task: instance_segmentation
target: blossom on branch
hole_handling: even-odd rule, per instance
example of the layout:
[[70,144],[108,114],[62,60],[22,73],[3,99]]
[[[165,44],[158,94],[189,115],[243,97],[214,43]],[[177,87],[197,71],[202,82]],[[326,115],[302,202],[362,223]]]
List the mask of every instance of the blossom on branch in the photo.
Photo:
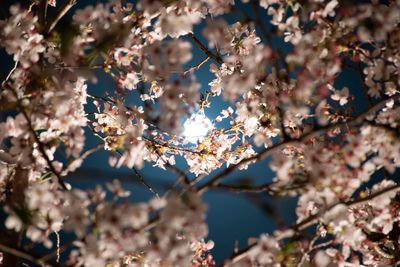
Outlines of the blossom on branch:
[[[1,219],[0,264],[11,266],[17,264],[78,266],[213,267],[220,263],[224,266],[261,267],[396,266],[400,263],[400,187],[398,181],[400,162],[400,1],[361,1],[314,0],[296,1],[266,0],[141,0],[131,2],[112,0],[85,6],[73,0],[57,1],[32,1],[28,7],[15,2],[0,23],[0,46],[7,71],[1,78],[0,109],[0,203],[3,215]],[[225,259],[213,254],[213,248],[221,245],[206,217],[215,203],[202,195],[212,189],[242,193],[276,221],[277,231],[267,233],[262,229],[257,237],[249,237],[247,245],[236,243]],[[138,181],[152,195],[138,203],[138,185],[127,181]],[[277,197],[292,198],[293,211],[278,206]],[[226,231],[236,218],[219,218]],[[101,164],[102,156],[107,155],[111,176]],[[282,212],[294,214],[291,222],[281,219]],[[103,176],[118,177],[113,180],[101,181]],[[243,217],[245,213],[237,208],[235,215]],[[40,244],[48,250],[31,250]],[[86,169],[94,161],[97,169]],[[223,232],[234,239],[236,233]]]

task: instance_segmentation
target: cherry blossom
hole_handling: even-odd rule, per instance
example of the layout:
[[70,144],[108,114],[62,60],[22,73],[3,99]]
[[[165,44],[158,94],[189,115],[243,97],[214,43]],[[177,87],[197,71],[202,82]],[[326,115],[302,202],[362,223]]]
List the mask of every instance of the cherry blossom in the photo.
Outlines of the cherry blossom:
[[[296,1],[266,0],[180,0],[176,1],[142,0],[131,3],[115,0],[75,7],[76,1],[37,0],[27,6],[14,2],[0,22],[0,44],[8,70],[2,75],[0,101],[0,198],[4,236],[0,242],[0,264],[11,266],[21,263],[42,266],[174,266],[211,267],[221,264],[225,266],[395,266],[399,264],[400,209],[398,175],[400,164],[399,114],[400,58],[400,1],[356,1],[318,0]],[[294,210],[283,210],[272,201],[272,213],[289,212],[296,218],[290,223],[277,219],[277,230],[248,238],[248,244],[235,244],[225,260],[213,256],[213,248],[221,245],[209,233],[213,226],[207,224],[208,205],[203,194],[214,189],[257,195],[262,200],[278,197],[292,198]],[[102,175],[86,170],[89,156],[94,161],[106,154],[115,180],[100,181]],[[136,201],[137,184],[124,184],[125,168],[152,196],[140,202]],[[160,168],[176,177],[172,182],[160,174],[156,186],[148,180],[146,168]],[[229,175],[246,176],[248,172],[236,172],[254,167],[258,176],[245,179],[245,183],[236,183]],[[73,178],[91,179],[87,189],[79,187]],[[259,171],[263,168],[274,173],[266,181]],[[48,249],[37,252],[30,249],[39,245]]]

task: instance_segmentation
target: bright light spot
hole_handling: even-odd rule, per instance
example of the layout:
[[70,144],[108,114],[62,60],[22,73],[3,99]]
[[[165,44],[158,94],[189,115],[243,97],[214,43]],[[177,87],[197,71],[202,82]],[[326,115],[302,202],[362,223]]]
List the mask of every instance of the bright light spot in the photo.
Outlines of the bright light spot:
[[184,132],[183,134],[189,142],[194,143],[201,142],[211,129],[213,129],[213,126],[211,122],[203,113],[199,112],[195,114],[194,114],[188,119],[185,121],[184,126]]

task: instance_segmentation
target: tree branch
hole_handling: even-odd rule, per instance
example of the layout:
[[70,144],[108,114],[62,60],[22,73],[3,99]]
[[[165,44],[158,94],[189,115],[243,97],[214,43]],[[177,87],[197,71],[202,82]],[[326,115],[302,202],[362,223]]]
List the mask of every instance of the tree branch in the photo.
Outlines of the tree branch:
[[48,5],[48,0],[41,0],[38,6],[38,16],[39,24],[44,28],[45,28],[46,22],[47,13]]
[[[148,184],[138,170],[133,166],[131,169],[135,172],[136,176],[144,186],[148,188],[150,192],[151,192],[158,198],[159,198],[159,194],[153,189],[153,187]],[[104,138],[95,131],[93,127],[89,124],[88,125],[94,135],[100,139],[104,142],[105,142]],[[121,152],[117,150],[114,150],[110,152],[113,152],[119,156],[123,156]]]
[[201,66],[207,62],[210,58],[208,55],[207,57],[206,57],[201,61],[197,64],[193,66],[188,68],[187,70],[183,72],[183,75],[186,76],[187,74],[196,70],[199,70]]
[[67,0],[56,15],[54,19],[48,24],[47,23],[46,28],[45,32],[47,33],[50,33],[55,27],[57,24],[68,11],[76,4],[77,0]]
[[56,177],[58,182],[64,190],[68,190],[68,188],[64,182],[60,174],[54,167],[44,148],[44,146],[41,142],[33,127],[32,123],[28,115],[25,110],[19,102],[19,100],[17,100],[21,112],[27,121],[28,125],[29,128],[34,138],[34,139],[38,146],[39,151],[42,155],[51,171]]
[[222,64],[223,64],[223,60],[220,56],[216,55],[209,50],[193,33],[189,33],[188,35],[198,46],[204,53],[205,54],[209,57],[216,61],[217,63]]
[[[380,191],[370,194],[369,196],[353,200],[342,202],[338,202],[329,206],[329,207],[321,211],[316,214],[309,217],[294,225],[289,228],[295,231],[302,230],[313,224],[321,217],[327,212],[331,210],[338,205],[345,205],[349,207],[367,202],[375,198],[384,194],[392,191],[396,191],[400,190],[400,183],[386,188]],[[230,264],[235,263],[246,257],[248,252],[258,243],[254,243],[244,248],[237,253],[233,255],[224,262],[221,266],[227,266]],[[323,245],[329,245],[328,243]]]
[[363,122],[364,119],[369,115],[379,110],[384,107],[387,101],[392,99],[395,101],[399,99],[400,95],[398,94],[386,99],[379,102],[373,106],[369,109],[363,112],[357,116],[344,122],[332,124],[314,129],[314,130],[305,134],[298,138],[286,140],[280,142],[272,146],[265,149],[259,153],[248,158],[243,159],[238,163],[230,166],[223,171],[212,178],[207,182],[198,188],[197,191],[201,193],[205,192],[209,187],[214,187],[222,179],[234,171],[239,167],[244,164],[257,160],[261,160],[265,158],[269,155],[285,146],[289,145],[293,145],[301,143],[319,134],[337,128],[346,128],[352,126],[356,126]]
[[17,60],[13,68],[2,83],[2,84],[4,88],[8,88],[15,98],[19,109],[23,115],[27,122],[28,126],[29,129],[34,138],[34,139],[38,146],[38,149],[41,154],[45,160],[52,173],[56,176],[58,182],[64,190],[68,190],[67,186],[65,185],[59,172],[55,169],[44,148],[44,146],[41,142],[33,126],[29,116],[24,108],[20,102],[18,94],[11,86],[8,86],[7,82],[11,75],[15,70],[17,68],[18,62]]
[[274,183],[268,183],[258,186],[251,187],[249,186],[234,185],[222,184],[217,184],[212,186],[213,188],[231,191],[237,193],[251,193],[274,192],[271,188],[271,185]]
[[80,157],[76,158],[71,161],[63,168],[62,175],[67,175],[67,173],[71,170],[69,169],[72,164],[77,161],[82,161],[86,159],[87,157],[96,152],[102,148],[104,148],[104,144],[97,144],[97,145],[90,149],[84,152]]
[[29,261],[41,266],[49,266],[49,264],[44,261],[40,259],[38,259],[24,252],[11,247],[9,247],[5,245],[0,243],[0,251],[7,253],[12,255]]

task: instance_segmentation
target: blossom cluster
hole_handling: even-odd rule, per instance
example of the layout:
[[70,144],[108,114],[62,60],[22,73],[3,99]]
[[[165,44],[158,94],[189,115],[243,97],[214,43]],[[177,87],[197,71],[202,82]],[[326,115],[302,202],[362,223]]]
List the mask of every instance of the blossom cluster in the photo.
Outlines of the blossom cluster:
[[[400,187],[395,180],[400,164],[400,48],[400,0],[351,2],[332,0],[285,1],[279,0],[140,0],[133,3],[117,0],[105,1],[74,10],[75,0],[32,1],[29,8],[17,3],[11,6],[7,17],[0,21],[0,46],[14,64],[1,80],[0,108],[0,205],[6,217],[1,221],[10,237],[0,241],[0,263],[11,264],[17,258],[43,265],[60,261],[60,240],[68,232],[74,239],[65,252],[65,266],[216,266],[211,251],[215,243],[208,238],[207,206],[202,199],[203,192],[214,188],[251,193],[263,192],[275,196],[297,197],[294,225],[280,225],[277,231],[250,238],[247,247],[234,249],[232,256],[224,261],[224,266],[397,266],[400,262]],[[133,202],[127,189],[117,180],[85,190],[73,187],[69,181],[75,172],[85,168],[85,159],[101,149],[108,153],[110,167],[131,169],[155,197],[140,203]],[[225,183],[224,178],[236,170],[243,170],[268,157],[267,165],[275,176],[259,187],[260,177],[244,185]],[[177,182],[159,195],[140,173],[146,163],[176,174]],[[28,248],[40,243],[54,252],[37,258]],[[219,115],[209,121],[206,116],[208,108],[217,109]],[[205,82],[200,70],[209,70],[209,81]],[[97,147],[88,147],[87,138],[98,141]],[[27,246],[12,243],[18,237],[26,241]],[[187,170],[178,169],[177,161],[185,162]],[[190,135],[185,135],[185,127],[192,127]],[[215,107],[222,100],[225,108]],[[352,81],[343,78],[350,73]]]

